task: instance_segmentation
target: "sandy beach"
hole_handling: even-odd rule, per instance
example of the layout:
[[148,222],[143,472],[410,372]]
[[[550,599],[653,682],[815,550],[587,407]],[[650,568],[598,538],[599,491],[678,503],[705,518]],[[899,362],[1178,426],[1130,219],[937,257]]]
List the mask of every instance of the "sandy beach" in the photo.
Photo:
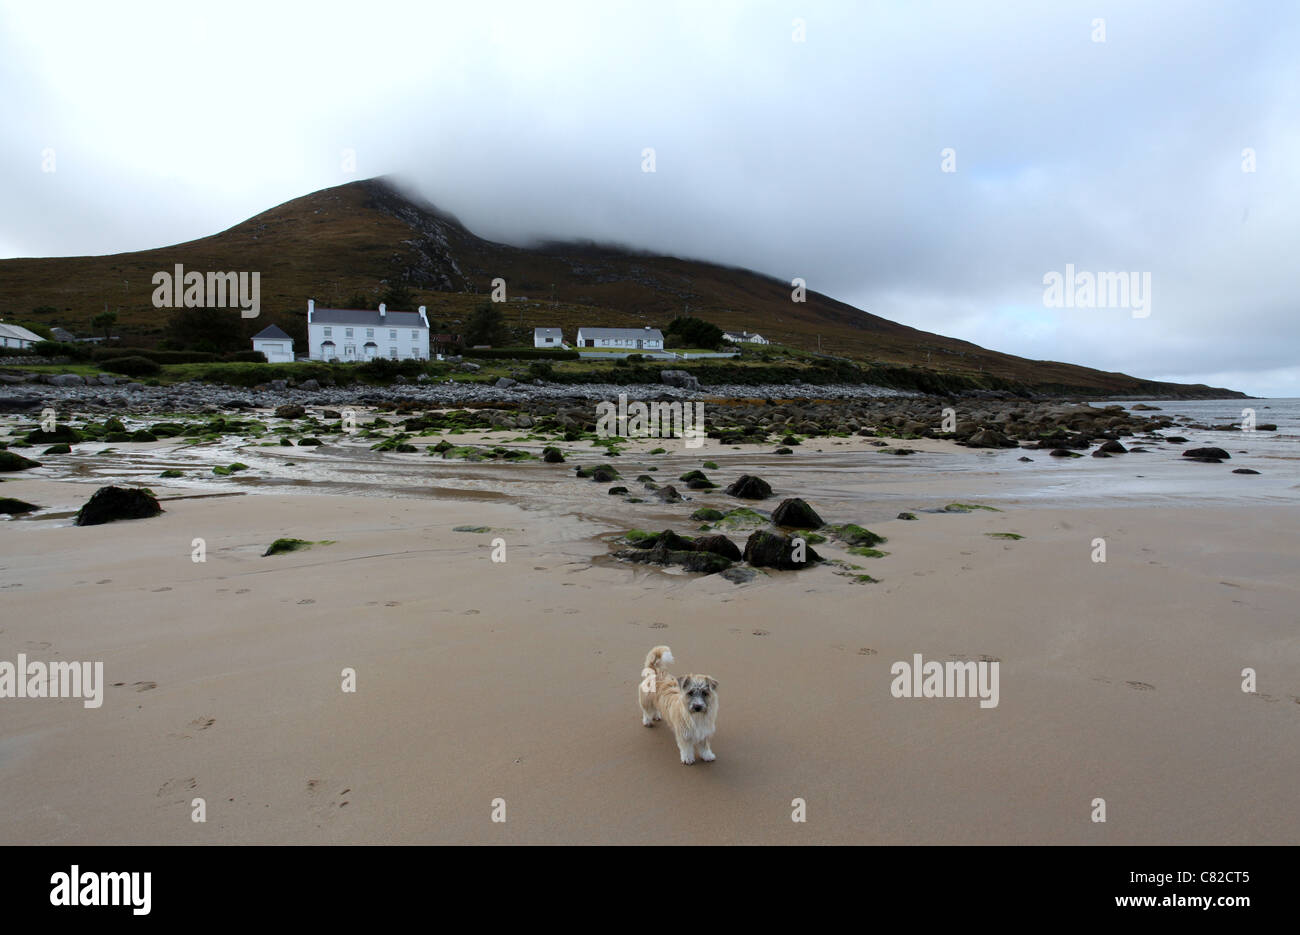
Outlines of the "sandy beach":
[[[1265,461],[1252,453],[1228,465],[1187,465],[1168,452],[1064,463],[919,439],[910,459],[883,455],[858,439],[814,439],[785,459],[754,447],[708,445],[650,457],[641,443],[617,460],[625,481],[654,465],[665,480],[713,459],[720,482],[757,472],[783,497],[802,496],[831,523],[857,522],[888,538],[881,558],[854,557],[833,540],[815,546],[825,558],[860,564],[877,582],[859,583],[839,565],[769,572],[746,584],[613,560],[614,539],[629,528],[693,530],[692,509],[741,505],[720,491],[689,491],[686,504],[628,503],[571,470],[604,459],[567,445],[569,464],[469,464],[355,448],[186,450],[163,440],[6,476],[0,493],[43,505],[42,513],[0,524],[0,659],[103,660],[104,705],[88,710],[78,699],[0,701],[0,841],[13,844],[387,843],[1013,843],[1017,844],[1294,843],[1300,839],[1300,629],[1300,515],[1293,471],[1234,478],[1227,469]],[[707,672],[721,683],[715,763],[682,766],[667,728],[642,728],[635,698],[642,657],[657,642],[673,646],[676,672]],[[890,666],[913,658],[998,662],[1001,691],[995,708],[969,698],[894,698]],[[150,485],[166,511],[151,519],[75,528],[70,515],[108,479]],[[219,461],[229,452],[253,467],[238,479],[159,481],[161,466]],[[956,501],[990,505],[994,510],[895,516]],[[263,558],[280,536],[330,543]],[[1245,668],[1257,672],[1257,692],[1242,692]],[[806,822],[790,820],[796,798],[806,803]],[[1093,561],[1096,538],[1105,539],[1106,562]],[[493,561],[494,539],[505,543],[506,561]],[[345,669],[354,670],[356,691],[343,691]],[[199,797],[208,820],[190,820]],[[1107,821],[1091,820],[1102,798]]]

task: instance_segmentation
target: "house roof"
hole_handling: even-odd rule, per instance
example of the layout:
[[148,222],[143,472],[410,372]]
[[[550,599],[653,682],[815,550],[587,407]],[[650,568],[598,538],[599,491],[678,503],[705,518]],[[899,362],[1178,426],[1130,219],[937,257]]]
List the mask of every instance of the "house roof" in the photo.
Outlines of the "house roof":
[[557,327],[539,327],[534,329],[534,333],[535,337],[562,337],[562,329]]
[[322,308],[316,307],[311,314],[311,322],[315,324],[334,324],[373,327],[382,327],[427,328],[426,324],[417,312],[387,311],[382,318],[378,310],[355,310]]
[[45,340],[45,339],[23,327],[16,325],[0,322],[0,335],[21,340],[37,342]]
[[644,328],[611,328],[583,327],[578,331],[587,338],[596,339],[610,339],[633,340],[654,338],[662,341],[663,335],[658,329]]
[[293,340],[290,336],[277,326],[272,324],[257,334],[253,336],[253,340],[265,339],[272,340]]

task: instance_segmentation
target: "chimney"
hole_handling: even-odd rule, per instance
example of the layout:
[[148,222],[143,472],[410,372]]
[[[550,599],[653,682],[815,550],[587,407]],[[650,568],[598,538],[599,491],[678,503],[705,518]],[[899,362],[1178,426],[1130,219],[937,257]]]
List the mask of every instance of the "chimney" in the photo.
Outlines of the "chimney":
[[378,310],[380,315],[381,319],[386,316],[386,303],[381,303]]
[[310,324],[312,317],[314,310],[314,300],[309,298],[307,305],[307,320]]

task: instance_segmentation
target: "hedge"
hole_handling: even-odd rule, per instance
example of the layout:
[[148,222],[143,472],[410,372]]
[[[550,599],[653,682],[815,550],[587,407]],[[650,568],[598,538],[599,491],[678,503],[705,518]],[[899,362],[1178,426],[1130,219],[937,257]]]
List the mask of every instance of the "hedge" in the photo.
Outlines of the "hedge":
[[466,349],[461,352],[463,357],[470,358],[495,359],[537,360],[543,359],[550,360],[579,360],[581,355],[575,350],[536,348],[521,347],[517,348]]

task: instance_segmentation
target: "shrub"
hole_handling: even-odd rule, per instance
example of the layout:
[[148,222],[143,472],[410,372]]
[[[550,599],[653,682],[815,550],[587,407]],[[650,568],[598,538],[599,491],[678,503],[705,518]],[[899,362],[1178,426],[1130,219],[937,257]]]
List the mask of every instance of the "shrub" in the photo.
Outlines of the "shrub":
[[161,371],[161,366],[156,362],[147,358],[136,356],[128,356],[101,362],[103,368],[112,372],[137,377],[155,375]]
[[91,350],[84,344],[50,341],[39,341],[32,346],[32,350],[36,355],[46,357],[67,357],[77,360],[87,360],[91,358]]

